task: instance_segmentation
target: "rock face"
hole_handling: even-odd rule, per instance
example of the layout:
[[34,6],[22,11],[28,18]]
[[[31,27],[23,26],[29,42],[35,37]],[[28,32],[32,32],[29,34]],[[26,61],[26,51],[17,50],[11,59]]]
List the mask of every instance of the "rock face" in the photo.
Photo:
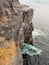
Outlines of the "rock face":
[[[29,6],[24,6],[20,5],[18,1],[15,2],[15,0],[14,1],[10,0],[9,1],[7,0],[4,1],[4,0],[1,1],[0,14],[1,12],[0,16],[1,20],[0,18],[1,25],[0,23],[2,29],[0,35],[1,33],[1,35],[6,37],[6,39],[11,39],[14,35],[14,39],[16,42],[20,42],[21,43],[24,42],[27,37],[31,34],[32,34],[33,29],[32,22],[33,13],[33,9],[28,7]],[[22,40],[23,38],[23,41],[22,42],[19,40]],[[10,31],[8,30],[7,29],[7,28],[11,30]],[[4,29],[5,27],[5,31]],[[22,39],[20,39],[21,37]],[[7,31],[7,32],[6,33],[6,31]],[[8,33],[8,31],[9,31],[9,32]],[[3,32],[3,33],[2,34],[2,32]],[[22,34],[22,35],[21,36],[21,34]],[[9,35],[10,35],[10,36],[9,37]]]
[[0,37],[0,65],[18,65],[22,64],[23,65],[22,62],[21,53],[19,52],[21,52],[18,44],[16,47],[15,42],[14,40],[7,40],[3,37]]
[[[0,38],[1,36],[0,41],[0,62],[1,60],[0,65],[23,65],[22,56],[20,47],[22,46],[22,43],[27,42],[31,43],[33,39],[32,38],[32,32],[33,28],[32,23],[33,9],[28,7],[29,6],[22,6],[19,2],[18,0],[0,0]],[[4,38],[6,39],[3,39]]]
[[25,6],[23,8],[23,21],[25,25],[24,30],[24,42],[28,42],[28,43],[32,42],[33,39],[30,40],[31,37],[32,39],[32,32],[34,28],[33,27],[32,21],[33,13],[33,9]]

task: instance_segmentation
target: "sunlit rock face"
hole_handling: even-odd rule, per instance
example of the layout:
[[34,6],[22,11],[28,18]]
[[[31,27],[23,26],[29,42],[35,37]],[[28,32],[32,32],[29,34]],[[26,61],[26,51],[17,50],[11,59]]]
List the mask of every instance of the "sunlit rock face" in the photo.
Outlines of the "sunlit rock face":
[[18,65],[22,64],[23,65],[22,63],[22,59],[20,51],[21,53],[21,51],[18,44],[16,47],[15,42],[12,38],[12,40],[6,40],[5,37],[0,37],[0,65]]

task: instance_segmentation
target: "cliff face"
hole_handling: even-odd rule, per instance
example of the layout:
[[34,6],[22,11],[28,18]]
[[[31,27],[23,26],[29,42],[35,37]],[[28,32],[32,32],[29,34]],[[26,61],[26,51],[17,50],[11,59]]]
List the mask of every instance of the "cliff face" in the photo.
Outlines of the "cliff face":
[[[33,9],[26,6],[24,6],[20,5],[18,1],[16,0],[4,0],[6,1],[2,0],[1,0],[0,11],[0,21],[1,25],[0,23],[1,27],[0,30],[1,28],[0,33],[1,31],[0,35],[6,37],[6,39],[10,40],[10,39],[14,38],[15,41],[20,43],[24,42],[27,37],[31,34],[33,30],[32,21],[33,13]],[[15,3],[15,1],[16,1],[16,2]],[[10,31],[9,32],[9,30],[10,30]],[[2,34],[2,32],[3,32],[3,33]],[[22,40],[22,41],[21,42],[21,40]]]
[[18,0],[0,0],[0,62],[1,60],[0,65],[23,65],[22,56],[20,47],[22,46],[22,43],[26,42],[30,42],[31,43],[33,39],[30,40],[31,36],[30,38],[30,34],[32,37],[31,31],[32,33],[33,28],[32,23],[33,9],[26,6],[22,6],[19,2]]

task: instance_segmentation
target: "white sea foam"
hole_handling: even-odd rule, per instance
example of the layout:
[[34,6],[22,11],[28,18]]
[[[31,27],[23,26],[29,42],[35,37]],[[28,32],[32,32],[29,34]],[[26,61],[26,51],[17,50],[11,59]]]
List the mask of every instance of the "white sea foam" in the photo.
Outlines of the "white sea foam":
[[45,33],[39,29],[34,29],[34,31],[32,31],[32,35],[35,36],[45,36]]

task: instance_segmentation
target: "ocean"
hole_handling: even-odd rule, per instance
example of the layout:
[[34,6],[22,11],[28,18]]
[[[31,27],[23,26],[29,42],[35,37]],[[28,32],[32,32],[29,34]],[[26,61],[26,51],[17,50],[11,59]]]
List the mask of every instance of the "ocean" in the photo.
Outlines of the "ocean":
[[34,39],[33,40],[33,44],[37,47],[43,50],[44,54],[44,56],[46,60],[42,60],[45,61],[45,65],[49,65],[49,0],[20,0],[20,3],[23,4],[27,5],[33,8],[34,9],[34,13],[32,23],[33,21],[34,30],[32,34],[33,34]]

